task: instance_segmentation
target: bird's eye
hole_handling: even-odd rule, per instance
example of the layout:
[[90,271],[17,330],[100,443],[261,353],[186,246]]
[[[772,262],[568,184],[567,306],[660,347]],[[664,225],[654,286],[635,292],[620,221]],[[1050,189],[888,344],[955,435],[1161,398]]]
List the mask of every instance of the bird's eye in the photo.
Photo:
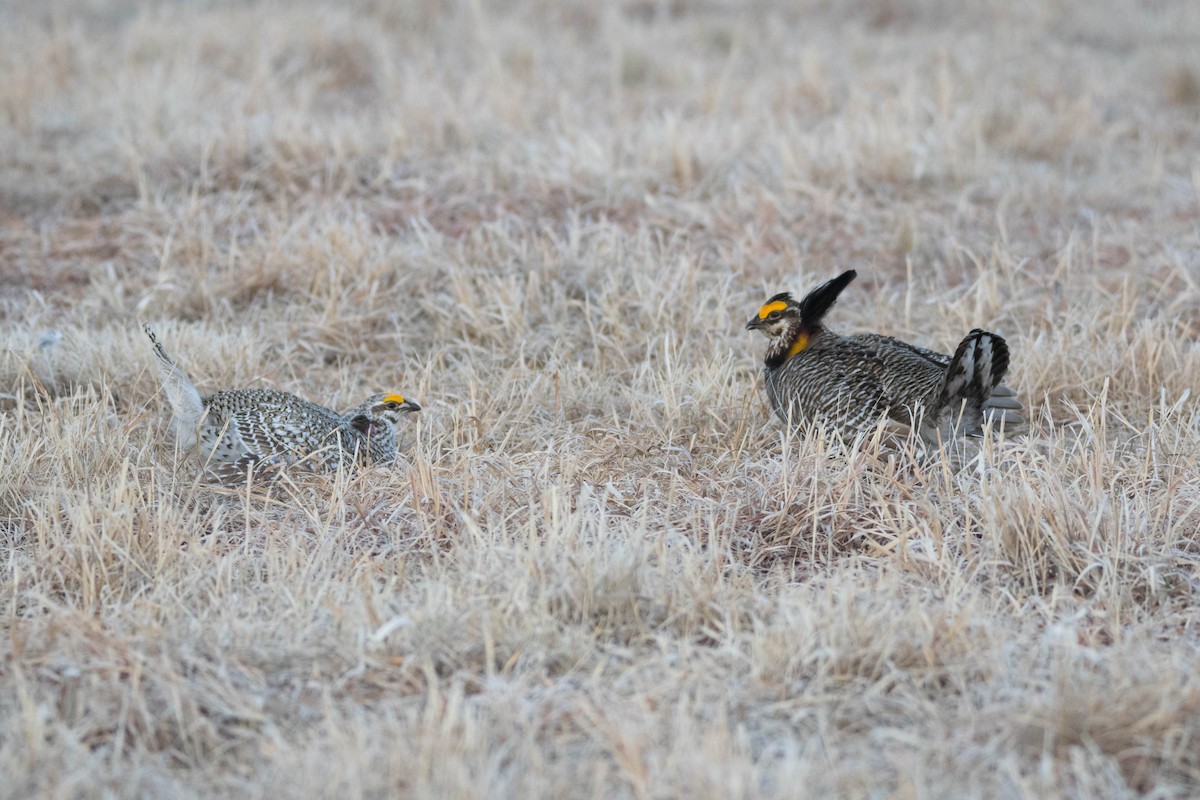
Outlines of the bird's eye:
[[771,311],[767,318],[769,320],[777,320],[780,316],[780,311]]
[[385,405],[389,409],[394,409],[398,408],[399,404],[394,401],[390,401]]

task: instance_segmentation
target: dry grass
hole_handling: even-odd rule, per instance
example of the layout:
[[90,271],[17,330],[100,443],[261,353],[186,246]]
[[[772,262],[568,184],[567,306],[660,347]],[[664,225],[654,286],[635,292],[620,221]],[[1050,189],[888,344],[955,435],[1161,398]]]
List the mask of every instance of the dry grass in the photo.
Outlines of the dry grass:
[[[1200,794],[1200,241],[1199,7],[1192,0],[970,3],[918,0],[789,3],[571,2],[144,4],[62,0],[0,7],[0,530],[5,566],[0,592],[0,796],[794,797],[1185,797]],[[769,292],[804,289],[850,265],[863,275],[835,310],[837,324],[947,348],[977,324],[1007,334],[1032,427],[958,466],[876,442],[848,452],[818,439],[784,441],[756,385],[762,344],[741,326]],[[150,354],[136,319],[148,319],[203,389],[274,385],[337,406],[387,388],[416,396],[426,409],[402,437],[405,465],[328,479],[299,475],[265,495],[215,488],[174,462]]]

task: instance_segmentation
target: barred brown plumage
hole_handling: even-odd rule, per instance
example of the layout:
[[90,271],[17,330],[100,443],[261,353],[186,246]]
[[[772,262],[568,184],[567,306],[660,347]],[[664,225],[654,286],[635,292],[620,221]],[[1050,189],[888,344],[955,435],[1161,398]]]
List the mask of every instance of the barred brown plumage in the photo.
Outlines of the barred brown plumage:
[[272,389],[224,390],[203,399],[189,378],[168,356],[149,325],[142,326],[152,342],[164,388],[173,409],[173,425],[180,450],[187,452],[195,451],[206,469],[222,480],[240,478],[250,471],[293,464],[317,471],[329,471],[343,465],[380,464],[392,461],[397,454],[395,425],[405,413],[421,410],[419,404],[396,393],[379,393],[341,414],[286,392]]
[[1003,337],[980,329],[971,330],[951,356],[878,334],[841,335],[826,329],[822,318],[857,273],[850,270],[814,289],[798,303],[787,292],[773,296],[746,325],[747,330],[761,330],[770,341],[765,356],[765,385],[770,404],[780,418],[791,425],[811,422],[839,432],[847,438],[872,430],[885,417],[911,427],[927,442],[981,434],[984,422],[990,418],[997,426],[1023,424],[1022,407],[1012,390],[1001,382],[1009,366],[1009,350]]

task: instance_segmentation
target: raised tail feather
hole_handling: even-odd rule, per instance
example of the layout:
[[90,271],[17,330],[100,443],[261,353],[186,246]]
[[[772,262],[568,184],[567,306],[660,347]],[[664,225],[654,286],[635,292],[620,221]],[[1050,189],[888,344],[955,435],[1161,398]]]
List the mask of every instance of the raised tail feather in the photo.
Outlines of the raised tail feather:
[[205,408],[199,392],[187,376],[168,356],[149,325],[144,323],[143,328],[150,340],[157,360],[164,391],[173,409],[173,427],[180,450],[190,450],[197,442],[197,427],[205,412]]
[[987,416],[995,417],[997,412],[1006,414],[1014,403],[1018,410],[1021,406],[1008,386],[1000,394],[996,391],[1009,367],[1009,352],[1003,337],[975,328],[964,338],[948,365],[939,395],[935,424],[944,437],[949,437],[956,428],[962,433],[977,434]]
[[855,270],[848,270],[837,277],[822,284],[806,295],[800,303],[801,320],[806,329],[813,330],[818,326],[824,316],[836,301],[841,292],[856,278],[857,274]]

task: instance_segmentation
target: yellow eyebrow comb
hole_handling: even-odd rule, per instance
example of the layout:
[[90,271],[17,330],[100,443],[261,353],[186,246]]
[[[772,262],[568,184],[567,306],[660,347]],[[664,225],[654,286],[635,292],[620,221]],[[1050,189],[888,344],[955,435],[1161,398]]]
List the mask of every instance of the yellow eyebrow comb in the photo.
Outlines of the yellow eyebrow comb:
[[764,305],[760,310],[758,315],[759,319],[764,319],[772,312],[785,310],[787,306],[786,302],[782,301],[776,301]]

